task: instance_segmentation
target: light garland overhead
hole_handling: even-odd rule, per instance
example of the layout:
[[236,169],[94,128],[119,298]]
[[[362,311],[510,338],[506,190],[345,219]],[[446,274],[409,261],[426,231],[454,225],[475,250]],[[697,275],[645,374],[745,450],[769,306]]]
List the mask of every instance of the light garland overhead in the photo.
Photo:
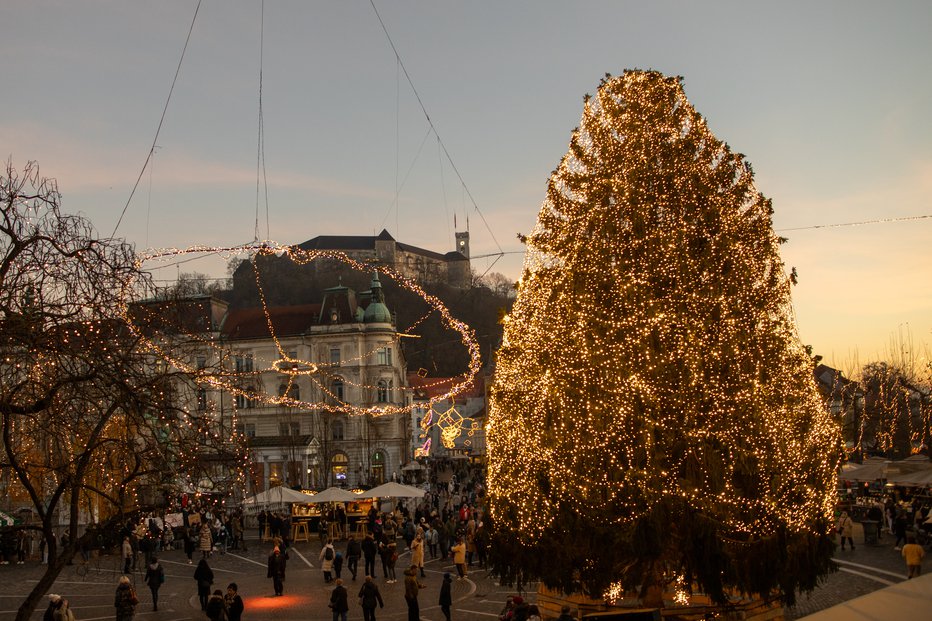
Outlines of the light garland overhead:
[[[256,284],[268,330],[279,357],[249,371],[239,372],[227,370],[200,369],[175,354],[171,347],[148,335],[132,320],[129,301],[132,283],[128,284],[121,313],[130,327],[156,353],[175,368],[188,373],[200,384],[265,404],[295,408],[314,409],[335,413],[381,416],[408,412],[409,406],[381,403],[376,406],[358,406],[341,399],[330,390],[327,380],[331,378],[332,365],[294,358],[287,352],[275,330],[258,269],[258,261],[253,260]],[[249,254],[256,258],[263,256],[285,256],[298,265],[305,265],[322,258],[339,261],[356,270],[380,273],[393,279],[402,287],[420,296],[440,318],[446,328],[458,334],[470,357],[468,369],[445,393],[431,398],[430,404],[452,398],[469,387],[481,364],[478,343],[471,328],[465,323],[454,318],[438,298],[427,293],[414,281],[399,274],[388,266],[364,264],[336,251],[307,250],[266,241],[230,247],[195,246],[185,249],[168,249],[151,251],[140,256],[137,262],[141,270],[147,262],[172,260],[180,256],[210,253],[230,257]],[[261,376],[269,371],[287,377],[288,389],[298,376],[309,377],[328,398],[319,402],[292,398],[287,389],[283,395],[271,394],[256,388],[244,388],[244,378]],[[211,349],[222,359],[232,354],[219,343],[191,333],[203,346]],[[401,336],[409,336],[423,318],[403,332],[394,334],[394,343]],[[344,384],[373,390],[379,387],[352,383],[348,378],[341,378]],[[377,348],[359,355],[359,360],[377,353]],[[408,391],[408,387],[394,387],[395,390]],[[349,361],[343,360],[340,366],[345,366]]]

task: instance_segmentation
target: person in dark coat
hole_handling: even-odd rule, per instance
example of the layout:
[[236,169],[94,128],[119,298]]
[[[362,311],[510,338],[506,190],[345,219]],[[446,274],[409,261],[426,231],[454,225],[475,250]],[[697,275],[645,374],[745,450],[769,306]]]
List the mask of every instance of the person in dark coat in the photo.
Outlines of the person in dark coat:
[[575,621],[575,620],[571,613],[571,609],[568,605],[561,606],[561,613],[557,620],[558,621]]
[[366,575],[365,580],[359,592],[360,603],[362,608],[364,621],[376,621],[375,612],[376,603],[380,608],[384,607],[383,599],[377,586],[370,575]]
[[348,603],[348,594],[347,590],[343,585],[342,579],[338,578],[334,581],[336,585],[331,594],[329,607],[331,608],[333,615],[333,621],[346,621],[349,608]]
[[283,553],[277,545],[273,550],[268,559],[268,568],[267,577],[272,578],[275,595],[279,596],[283,595],[283,583],[285,579],[286,567],[286,563],[289,557],[287,553]]
[[409,569],[404,571],[404,583],[405,591],[404,595],[408,610],[408,621],[420,621],[419,609],[418,594],[420,589],[425,588],[425,585],[419,582],[417,578],[418,568],[416,565],[412,565]]
[[129,577],[124,575],[120,577],[114,600],[114,606],[116,610],[115,621],[132,621],[138,601],[135,591],[131,586]]
[[208,618],[212,621],[224,621],[226,614],[226,605],[224,600],[222,590],[216,589],[209,599],[205,611]]
[[361,545],[354,535],[350,535],[346,548],[347,569],[351,572],[353,581],[355,581],[357,577],[358,560],[362,554]]
[[372,534],[367,534],[361,545],[361,550],[364,556],[364,574],[367,576],[375,576],[375,558],[378,551],[378,547]]
[[206,560],[203,557],[199,562],[196,568],[193,576],[197,584],[197,592],[202,611],[206,609],[210,593],[210,587],[213,583],[214,575]]
[[452,595],[451,591],[452,579],[452,575],[448,572],[444,574],[439,596],[439,604],[446,621],[451,621],[451,615]]
[[244,604],[242,599],[238,592],[238,587],[236,583],[230,583],[227,588],[227,592],[224,598],[227,608],[228,621],[241,621],[242,614],[244,610]]
[[152,595],[153,607],[153,611],[158,611],[158,592],[164,580],[164,569],[160,564],[157,556],[153,556],[150,563],[147,566],[146,572],[144,580],[149,587]]
[[56,594],[48,594],[49,604],[43,616],[43,621],[54,621],[54,616],[56,611],[60,610],[63,605],[63,600],[60,595]]

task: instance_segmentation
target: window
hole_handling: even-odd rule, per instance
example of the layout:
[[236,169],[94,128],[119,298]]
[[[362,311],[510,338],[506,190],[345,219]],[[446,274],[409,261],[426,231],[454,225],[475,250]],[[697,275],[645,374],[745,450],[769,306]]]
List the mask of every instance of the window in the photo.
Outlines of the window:
[[341,351],[339,347],[334,347],[330,349],[330,363],[333,365],[339,365],[341,361]]
[[342,421],[337,420],[333,422],[331,427],[332,437],[333,440],[340,440],[340,441],[344,439],[344,427]]
[[344,384],[342,379],[335,379],[331,382],[330,391],[334,398],[340,401],[344,401]]
[[371,476],[370,484],[378,485],[385,482],[385,456],[383,451],[379,450],[372,455]]
[[252,354],[246,354],[244,355],[237,355],[235,358],[235,368],[237,373],[247,373],[253,371],[253,358]]
[[389,347],[382,347],[377,350],[377,364],[382,365],[392,365],[392,349]]
[[255,424],[249,423],[237,423],[236,428],[237,434],[248,438],[252,438],[256,437],[256,431]]
[[300,422],[286,422],[279,424],[279,431],[281,436],[296,437],[300,435]]
[[344,482],[347,480],[348,466],[348,458],[346,454],[342,453],[337,453],[332,456],[331,463],[332,471],[334,480],[338,483]]
[[382,403],[388,403],[390,400],[391,385],[392,385],[391,381],[383,380],[379,380],[377,386],[377,402]]
[[256,399],[251,395],[254,395],[255,391],[254,387],[248,386],[242,389],[245,394],[237,394],[235,397],[235,404],[238,409],[251,409],[256,407]]
[[300,401],[300,391],[298,385],[292,381],[290,388],[287,382],[284,382],[279,385],[278,392],[278,396],[283,397],[287,397],[296,401]]
[[196,367],[198,370],[202,370],[206,368],[207,364],[207,360],[206,356],[198,356],[196,360]]
[[196,396],[197,402],[196,406],[198,411],[203,411],[207,410],[207,391],[204,387],[197,388],[197,394]]

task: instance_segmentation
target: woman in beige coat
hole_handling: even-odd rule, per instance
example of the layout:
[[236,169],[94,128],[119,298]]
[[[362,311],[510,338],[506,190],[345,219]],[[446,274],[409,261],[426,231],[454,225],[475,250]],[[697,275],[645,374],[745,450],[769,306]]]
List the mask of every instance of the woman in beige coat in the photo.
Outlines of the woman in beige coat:
[[424,568],[424,542],[423,537],[419,532],[415,537],[411,544],[411,563],[419,568],[421,578],[425,577]]

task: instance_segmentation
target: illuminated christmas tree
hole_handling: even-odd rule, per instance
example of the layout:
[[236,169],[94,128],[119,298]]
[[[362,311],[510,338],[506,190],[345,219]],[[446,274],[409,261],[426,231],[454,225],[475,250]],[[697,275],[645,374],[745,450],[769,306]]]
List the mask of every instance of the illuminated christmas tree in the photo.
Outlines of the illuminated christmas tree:
[[680,80],[654,72],[630,71],[603,80],[595,97],[586,97],[582,119],[558,168],[552,173],[534,232],[528,237],[525,264],[514,309],[507,317],[491,398],[488,437],[490,511],[495,532],[493,563],[506,580],[538,578],[548,587],[600,597],[610,588],[639,593],[642,599],[657,603],[659,593],[680,583],[683,594],[696,587],[721,604],[733,593],[776,596],[789,603],[831,569],[832,545],[826,533],[833,507],[839,438],[837,427],[820,403],[809,359],[795,332],[788,280],[772,227],[770,202],[755,189],[750,164],[714,136],[686,98]]

